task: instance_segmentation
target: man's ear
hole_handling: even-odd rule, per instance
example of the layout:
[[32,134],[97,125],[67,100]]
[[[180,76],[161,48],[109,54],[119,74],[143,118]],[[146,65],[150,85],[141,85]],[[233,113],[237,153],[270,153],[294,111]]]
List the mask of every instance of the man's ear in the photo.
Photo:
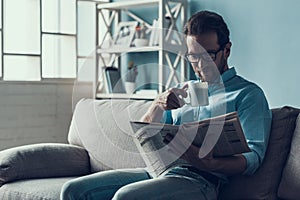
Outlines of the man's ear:
[[231,48],[232,44],[233,43],[229,42],[225,45],[224,51],[224,55],[226,59],[230,56]]

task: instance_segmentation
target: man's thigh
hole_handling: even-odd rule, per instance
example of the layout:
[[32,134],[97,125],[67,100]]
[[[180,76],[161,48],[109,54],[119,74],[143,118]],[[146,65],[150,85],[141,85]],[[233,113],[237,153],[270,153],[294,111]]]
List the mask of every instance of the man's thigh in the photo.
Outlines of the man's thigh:
[[212,200],[217,199],[217,191],[215,187],[204,179],[194,179],[189,177],[179,176],[168,176],[154,179],[141,181],[127,185],[118,190],[113,199],[114,200],[131,200],[135,199],[160,200],[170,200],[168,199],[176,200],[180,200],[184,199],[191,200],[201,200],[207,199]]
[[61,199],[111,199],[117,190],[123,186],[131,183],[143,180],[150,178],[147,172],[143,169],[122,169],[120,170],[112,170],[100,172],[85,176],[77,178],[67,182],[63,187],[61,195]]

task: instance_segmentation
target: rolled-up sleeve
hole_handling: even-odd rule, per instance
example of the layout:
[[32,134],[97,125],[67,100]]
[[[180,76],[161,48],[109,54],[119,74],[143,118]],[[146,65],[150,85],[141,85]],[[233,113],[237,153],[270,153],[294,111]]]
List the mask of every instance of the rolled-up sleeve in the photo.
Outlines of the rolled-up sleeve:
[[257,170],[261,164],[264,158],[268,143],[270,131],[272,116],[267,101],[263,92],[259,87],[256,86],[248,88],[244,91],[246,95],[242,95],[238,102],[238,109],[239,116],[244,133],[251,151],[243,154],[247,162],[247,167],[243,174],[249,175],[253,174]]

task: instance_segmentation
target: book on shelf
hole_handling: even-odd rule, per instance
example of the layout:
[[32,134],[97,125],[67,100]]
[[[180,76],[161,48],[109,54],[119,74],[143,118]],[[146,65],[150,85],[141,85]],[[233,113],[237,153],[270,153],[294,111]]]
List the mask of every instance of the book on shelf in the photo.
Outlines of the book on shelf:
[[107,91],[110,93],[126,93],[125,88],[123,82],[121,78],[120,70],[118,68],[114,67],[105,67],[105,79],[107,83]]
[[187,162],[171,152],[168,146],[169,141],[165,140],[166,136],[168,136],[174,139],[178,136],[183,136],[192,144],[199,147],[199,158],[203,158],[212,151],[214,157],[222,157],[249,152],[251,151],[248,145],[241,126],[237,112],[234,112],[199,121],[186,123],[179,125],[156,123],[151,123],[136,121],[130,121],[130,123],[134,133],[133,135],[134,141],[144,160],[151,175],[155,177],[167,172],[171,168],[175,166],[186,165],[190,165]]

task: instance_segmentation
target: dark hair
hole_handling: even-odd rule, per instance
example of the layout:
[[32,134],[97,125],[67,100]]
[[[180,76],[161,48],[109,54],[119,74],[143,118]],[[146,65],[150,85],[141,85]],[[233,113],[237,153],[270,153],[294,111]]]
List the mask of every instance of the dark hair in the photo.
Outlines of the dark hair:
[[214,32],[217,34],[218,38],[218,43],[221,47],[229,42],[229,30],[226,23],[220,15],[216,13],[208,11],[200,11],[192,16],[185,25],[184,28],[184,33],[187,37],[189,35],[196,36],[205,33]]

